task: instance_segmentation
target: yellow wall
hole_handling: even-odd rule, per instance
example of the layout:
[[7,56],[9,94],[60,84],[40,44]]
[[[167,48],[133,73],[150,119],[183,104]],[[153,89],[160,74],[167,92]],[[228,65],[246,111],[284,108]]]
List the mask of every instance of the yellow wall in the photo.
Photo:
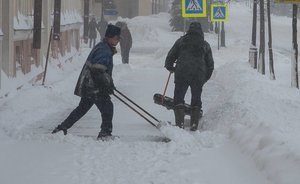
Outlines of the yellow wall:
[[139,0],[139,14],[140,16],[144,16],[151,15],[152,13],[152,4],[151,0]]

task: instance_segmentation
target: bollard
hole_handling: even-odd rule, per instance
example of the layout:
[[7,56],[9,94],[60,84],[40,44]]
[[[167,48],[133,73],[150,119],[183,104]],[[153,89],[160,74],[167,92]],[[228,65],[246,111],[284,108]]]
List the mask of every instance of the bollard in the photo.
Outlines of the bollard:
[[257,53],[258,55],[257,48],[255,46],[251,46],[253,47],[250,47],[249,52],[249,62],[252,68],[253,67],[255,70],[257,67]]

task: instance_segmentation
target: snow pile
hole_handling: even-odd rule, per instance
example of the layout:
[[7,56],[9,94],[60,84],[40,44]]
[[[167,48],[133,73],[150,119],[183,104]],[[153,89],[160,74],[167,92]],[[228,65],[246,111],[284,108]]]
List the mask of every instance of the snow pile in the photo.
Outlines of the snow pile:
[[82,17],[78,11],[74,10],[67,10],[64,12],[62,12],[61,17],[61,25],[66,25],[78,23],[82,23],[83,21]]
[[259,168],[267,174],[270,180],[279,183],[292,184],[300,179],[299,173],[300,167],[300,157],[299,150],[300,144],[298,140],[300,127],[299,122],[300,116],[298,112],[300,108],[299,91],[295,89],[290,89],[285,86],[279,86],[276,82],[262,76],[258,75],[256,71],[248,71],[249,67],[248,63],[242,63],[234,62],[228,64],[218,71],[215,81],[224,84],[224,90],[221,97],[217,102],[212,111],[207,112],[205,119],[210,121],[206,123],[206,128],[211,129],[217,128],[220,131],[229,130],[230,136],[234,141],[236,141],[245,153],[250,155],[255,161]]
[[14,29],[17,30],[31,30],[33,27],[33,16],[26,16],[22,14],[18,11],[18,12],[17,16],[14,16]]

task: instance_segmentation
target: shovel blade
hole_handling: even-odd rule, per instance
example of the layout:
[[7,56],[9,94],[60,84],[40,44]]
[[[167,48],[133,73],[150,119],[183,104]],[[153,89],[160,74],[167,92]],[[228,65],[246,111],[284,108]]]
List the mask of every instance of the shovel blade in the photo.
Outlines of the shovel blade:
[[[154,103],[155,103],[162,106],[166,107],[169,110],[173,110],[174,108],[174,102],[172,98],[156,93],[156,95],[155,93],[153,97]],[[190,105],[185,103],[184,105],[185,109],[185,115],[190,115],[191,113],[191,107]]]

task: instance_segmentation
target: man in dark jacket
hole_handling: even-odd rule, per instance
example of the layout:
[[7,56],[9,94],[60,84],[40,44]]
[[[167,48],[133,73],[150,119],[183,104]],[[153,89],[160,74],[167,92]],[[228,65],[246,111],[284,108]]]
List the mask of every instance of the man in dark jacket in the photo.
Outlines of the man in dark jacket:
[[[165,65],[166,69],[171,72],[175,72],[175,76],[174,105],[174,110],[176,126],[183,128],[184,122],[184,98],[189,86],[191,89],[191,130],[196,131],[198,127],[199,120],[202,115],[202,106],[201,95],[203,86],[210,78],[214,69],[214,63],[211,49],[209,44],[204,39],[204,35],[201,26],[201,24],[197,22],[190,23],[189,29],[186,34],[177,40],[169,52],[166,58]],[[176,61],[176,67],[174,65]]]
[[97,29],[100,35],[101,39],[101,40],[105,37],[105,33],[108,23],[102,16],[101,19],[98,23],[97,25]]
[[89,23],[88,28],[89,44],[90,49],[93,45],[94,48],[96,42],[97,34],[97,23],[95,18],[93,17]]
[[117,26],[121,28],[120,43],[120,45],[122,61],[123,64],[128,64],[129,62],[129,56],[130,50],[132,46],[132,37],[130,32],[128,28],[126,23],[124,22],[120,22],[120,21],[116,23],[116,27]]
[[91,107],[95,104],[101,113],[102,121],[101,127],[101,131],[99,132],[98,139],[101,139],[108,136],[111,136],[112,128],[113,108],[113,104],[109,95],[112,94],[114,89],[115,89],[112,78],[113,62],[113,56],[116,52],[115,46],[119,43],[120,37],[120,28],[116,26],[112,25],[108,25],[105,35],[105,38],[93,48],[88,57],[79,76],[75,90],[75,95],[82,97],[79,104],[63,122],[54,129],[52,133],[56,133],[62,130],[66,136],[67,132],[67,129],[71,128],[76,122],[88,112]]

